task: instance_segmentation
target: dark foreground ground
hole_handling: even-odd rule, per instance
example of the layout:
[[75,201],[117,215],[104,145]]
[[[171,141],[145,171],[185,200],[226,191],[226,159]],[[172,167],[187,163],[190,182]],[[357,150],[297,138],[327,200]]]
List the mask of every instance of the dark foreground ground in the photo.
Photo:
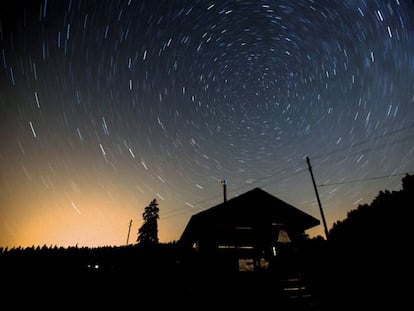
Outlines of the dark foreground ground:
[[270,306],[274,309],[283,310],[319,310],[321,306],[319,301],[307,290],[303,290],[303,298],[292,298],[288,296],[294,294],[283,289],[284,283],[269,275],[260,275],[252,273],[241,273],[221,274],[201,272],[183,272],[178,269],[173,271],[144,271],[129,273],[119,273],[94,271],[90,273],[59,273],[55,275],[34,273],[18,276],[3,283],[3,299],[8,301],[18,309],[22,308],[61,309],[66,308],[87,309],[98,309],[112,307],[118,309],[135,307],[140,310],[145,306],[158,309],[165,308],[176,310],[180,308],[213,309],[235,308],[240,309],[256,309]]
[[136,310],[147,308],[158,309],[227,309],[258,310],[264,308],[274,310],[377,310],[403,310],[412,309],[410,267],[409,258],[396,258],[384,253],[382,258],[375,256],[354,256],[342,251],[333,251],[324,245],[314,244],[298,258],[279,263],[278,268],[270,271],[242,272],[229,272],[209,259],[201,260],[183,258],[174,246],[165,246],[154,250],[143,250],[135,247],[114,249],[79,249],[63,250],[52,249],[30,250],[3,253],[0,257],[1,289],[1,302],[12,310],[34,309],[39,310],[85,310],[132,308]]

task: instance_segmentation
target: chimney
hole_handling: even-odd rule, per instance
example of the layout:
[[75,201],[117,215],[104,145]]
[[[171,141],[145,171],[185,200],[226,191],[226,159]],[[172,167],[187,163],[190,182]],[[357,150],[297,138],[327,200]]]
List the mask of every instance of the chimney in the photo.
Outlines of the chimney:
[[221,181],[221,183],[223,187],[223,192],[224,202],[228,201],[227,200],[227,188],[226,190],[227,183],[225,179]]

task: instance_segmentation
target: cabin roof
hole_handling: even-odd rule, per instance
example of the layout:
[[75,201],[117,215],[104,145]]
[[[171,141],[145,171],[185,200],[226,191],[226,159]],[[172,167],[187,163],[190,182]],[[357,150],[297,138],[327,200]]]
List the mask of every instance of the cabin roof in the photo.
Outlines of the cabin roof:
[[262,223],[267,222],[278,223],[282,223],[287,226],[295,228],[298,230],[303,231],[320,224],[319,220],[263,190],[259,188],[255,188],[240,195],[193,215],[187,225],[180,239],[186,239],[188,235],[192,235],[196,232],[204,231],[210,227],[222,224],[247,225],[250,223]]

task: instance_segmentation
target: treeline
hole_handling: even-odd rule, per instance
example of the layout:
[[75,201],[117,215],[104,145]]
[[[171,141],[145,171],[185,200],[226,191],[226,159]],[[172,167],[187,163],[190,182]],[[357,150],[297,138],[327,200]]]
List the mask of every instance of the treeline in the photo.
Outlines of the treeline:
[[168,243],[160,243],[148,246],[137,245],[119,246],[89,247],[49,247],[45,246],[41,247],[28,247],[24,248],[20,247],[8,249],[6,248],[0,249],[0,270],[3,274],[10,273],[22,274],[23,273],[48,273],[52,274],[57,273],[119,273],[126,269],[138,270],[142,269],[148,271],[149,268],[159,269],[177,261],[179,257],[178,249],[175,241]]
[[375,309],[391,306],[394,310],[412,303],[408,290],[412,285],[412,280],[410,276],[412,269],[411,249],[413,233],[411,215],[411,210],[414,205],[414,175],[407,174],[402,180],[402,189],[398,191],[380,191],[370,204],[359,205],[356,209],[350,211],[345,219],[335,223],[329,232],[329,241],[318,238],[309,240],[304,247],[304,262],[305,270],[315,289],[323,299],[327,309],[334,308],[341,306],[342,309],[363,308]]
[[[2,298],[12,300],[8,305],[15,309],[26,307],[56,310],[63,309],[107,308],[111,306],[116,308],[129,307],[140,304],[139,300],[155,300],[159,298],[173,298],[180,290],[180,282],[176,281],[180,270],[178,249],[175,242],[146,246],[134,245],[113,247],[109,246],[92,248],[84,247],[72,247],[64,248],[52,247],[3,249],[0,255],[0,272],[2,287]],[[133,297],[139,297],[138,301],[133,301]]]
[[[358,246],[363,246],[363,250],[372,246],[376,248],[381,245],[384,254],[388,248],[398,244],[402,241],[407,241],[412,236],[411,223],[411,211],[414,201],[414,175],[406,175],[402,180],[402,189],[399,191],[381,191],[370,204],[359,205],[357,209],[351,210],[347,215],[346,219],[335,222],[329,233],[331,242],[344,246],[344,244],[349,244],[353,247]],[[384,247],[386,243],[388,246]]]

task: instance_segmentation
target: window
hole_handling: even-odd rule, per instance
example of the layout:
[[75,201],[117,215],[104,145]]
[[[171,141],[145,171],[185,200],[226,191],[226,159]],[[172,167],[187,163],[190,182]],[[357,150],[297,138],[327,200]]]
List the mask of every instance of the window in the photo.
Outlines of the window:
[[285,230],[281,229],[278,234],[277,242],[282,243],[288,243],[292,241],[290,239],[289,236]]
[[254,271],[254,262],[253,258],[240,258],[238,259],[239,271]]

